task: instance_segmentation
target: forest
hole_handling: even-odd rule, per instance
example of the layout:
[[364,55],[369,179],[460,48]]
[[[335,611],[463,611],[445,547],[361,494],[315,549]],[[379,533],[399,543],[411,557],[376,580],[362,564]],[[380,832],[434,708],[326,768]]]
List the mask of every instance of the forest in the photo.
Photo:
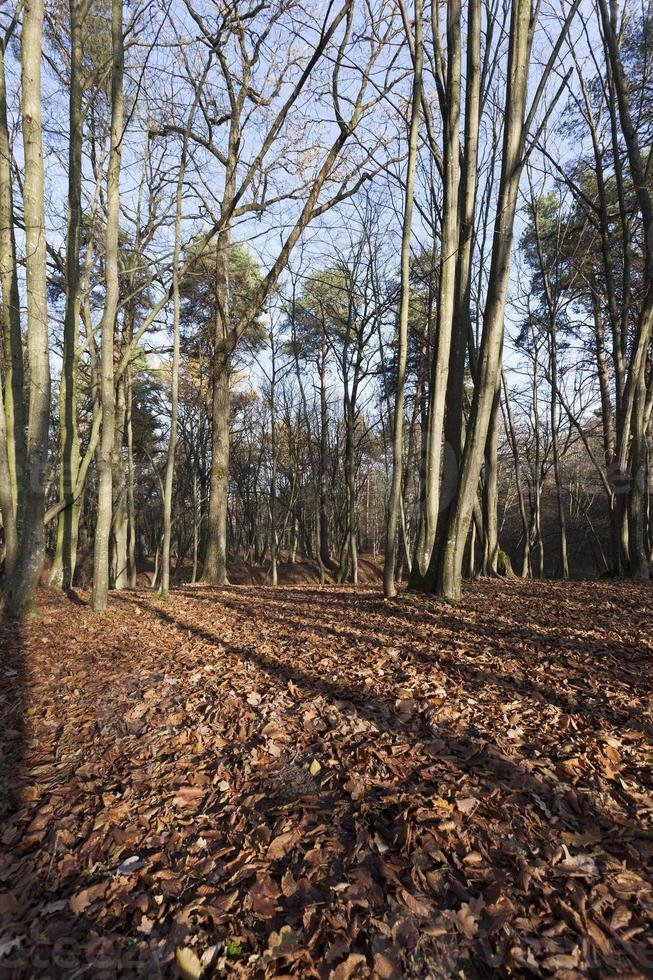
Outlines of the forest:
[[647,977],[653,969],[653,594],[653,9],[647,0],[9,0],[0,6],[0,810],[0,975],[10,977],[303,977],[327,980],[463,977]]

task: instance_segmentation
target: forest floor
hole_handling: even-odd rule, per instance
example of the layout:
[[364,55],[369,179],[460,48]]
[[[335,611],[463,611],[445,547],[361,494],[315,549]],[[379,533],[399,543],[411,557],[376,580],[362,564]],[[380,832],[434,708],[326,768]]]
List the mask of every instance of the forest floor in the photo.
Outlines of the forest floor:
[[42,592],[22,628],[8,622],[2,628],[2,782],[15,792],[3,825],[0,858],[0,977],[70,977],[157,976],[202,976],[360,978],[483,976],[636,977],[653,974],[653,591],[649,584],[479,581],[469,585],[459,606],[412,595],[385,604],[378,587],[179,587],[166,602],[145,591],[112,594],[106,616],[93,615],[83,593]]

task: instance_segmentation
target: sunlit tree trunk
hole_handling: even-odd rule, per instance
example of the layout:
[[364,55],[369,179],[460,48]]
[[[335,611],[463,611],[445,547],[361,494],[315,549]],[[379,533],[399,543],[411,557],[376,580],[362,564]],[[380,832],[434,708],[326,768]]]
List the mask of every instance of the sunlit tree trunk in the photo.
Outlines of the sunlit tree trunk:
[[173,487],[175,458],[177,438],[179,383],[180,333],[181,302],[180,295],[179,271],[181,250],[181,231],[184,177],[188,134],[188,129],[184,138],[177,182],[175,205],[175,220],[173,266],[173,351],[171,375],[171,407],[170,428],[164,480],[163,505],[163,527],[161,592],[168,595],[170,580],[170,565]]
[[[623,567],[636,576],[649,577],[649,565],[642,560],[642,532],[643,520],[636,515],[636,510],[644,506],[644,496],[640,486],[641,462],[644,437],[641,427],[644,417],[642,387],[647,355],[653,330],[653,195],[650,179],[649,168],[642,155],[629,104],[628,87],[621,60],[618,41],[619,31],[617,4],[608,5],[607,0],[598,0],[608,63],[614,88],[621,131],[626,150],[638,206],[644,229],[644,261],[645,285],[633,338],[616,437],[615,468],[618,481],[628,475],[627,494],[622,487],[616,487],[616,503],[620,528]],[[625,205],[620,199],[620,213],[625,219]]]
[[15,537],[16,529],[12,527],[11,509],[14,526],[18,506],[18,485],[22,483],[25,464],[25,438],[26,430],[23,355],[23,343],[21,333],[18,273],[14,227],[13,185],[11,170],[12,153],[8,123],[4,55],[5,47],[9,39],[9,35],[0,40],[0,284],[2,291],[2,302],[0,306],[5,373],[4,406],[6,452],[12,508],[2,512],[11,537]]
[[[400,514],[402,482],[404,413],[410,291],[410,250],[419,128],[422,81],[423,41],[423,0],[415,0],[414,12],[413,77],[404,209],[402,232],[401,260],[400,303],[398,322],[398,345],[396,391],[393,417],[392,478],[389,502],[384,569],[384,593],[387,599],[396,596],[395,570],[397,553],[397,530]],[[410,31],[409,19],[402,3],[402,13],[406,32]]]
[[[460,0],[447,0],[447,60],[446,105],[444,115],[444,144],[443,209],[438,299],[438,311],[436,343],[430,375],[428,425],[426,453],[426,493],[424,517],[412,570],[411,583],[416,585],[418,577],[425,579],[434,547],[440,504],[440,482],[444,425],[455,301],[456,272],[460,227],[459,218],[458,182],[460,154],[459,138],[461,107],[460,91],[461,59],[461,19],[462,13]],[[434,35],[436,31],[437,6],[434,4]]]
[[554,318],[551,319],[549,334],[549,362],[550,384],[550,417],[553,463],[558,515],[559,542],[561,573],[563,579],[569,579],[565,501],[562,481],[558,431],[558,395],[557,376],[558,372],[557,351],[557,326]]
[[212,413],[210,491],[208,517],[208,539],[202,581],[218,585],[227,584],[227,528],[228,506],[230,397],[230,369],[229,356],[221,353],[220,346],[229,332],[229,259],[230,235],[228,231],[223,231],[218,238],[216,280],[217,294],[215,328],[216,355],[214,359]]
[[512,451],[519,510],[522,527],[523,540],[521,566],[521,577],[526,578],[530,576],[530,533],[521,478],[521,469],[520,454],[511,406],[505,377],[502,372],[502,381],[504,393],[504,398],[506,429]]
[[46,234],[44,200],[44,167],[42,142],[41,91],[41,46],[44,16],[44,0],[25,0],[21,45],[22,123],[24,166],[25,171],[23,197],[26,256],[27,345],[29,370],[29,400],[25,474],[19,489],[17,513],[18,548],[13,573],[7,589],[7,604],[13,610],[21,610],[37,584],[43,563],[45,546],[44,523],[50,401],[50,367],[49,363],[46,252]]
[[[11,149],[7,121],[4,57],[5,39],[0,40],[0,287],[2,291],[0,305],[6,388],[4,395],[0,384],[0,507],[5,545],[4,560],[4,580],[10,580],[14,571],[17,548],[16,512],[17,496],[15,438],[16,414],[12,408],[17,397],[22,407],[22,347],[15,243],[13,229],[13,191],[11,177]],[[17,343],[21,376],[17,379],[12,362]]]
[[[81,196],[83,121],[82,95],[83,21],[89,6],[87,0],[70,0],[71,55],[69,99],[68,208],[68,223],[66,245],[66,302],[64,318],[63,354],[59,396],[61,470],[59,490],[61,501],[68,501],[72,496],[79,476],[80,454],[77,414],[78,325],[80,310],[80,247],[82,220]],[[65,589],[72,588],[76,561],[79,518],[79,500],[70,500],[58,516],[56,549],[50,576],[50,583]]]
[[499,550],[498,527],[498,458],[497,460],[499,428],[500,393],[499,381],[497,386],[491,412],[485,450],[485,456],[482,500],[483,512],[483,575],[498,575],[498,554]]
[[134,483],[133,430],[132,418],[133,400],[132,373],[131,368],[127,368],[126,375],[126,428],[127,450],[127,494],[128,528],[127,564],[128,574],[128,584],[130,588],[135,588],[137,584],[136,543],[137,538],[136,527],[136,515]]
[[112,68],[111,91],[111,143],[107,182],[107,214],[105,260],[106,296],[100,329],[101,347],[100,383],[102,418],[102,428],[98,456],[98,510],[95,534],[93,587],[92,604],[95,611],[102,612],[106,607],[109,582],[109,545],[111,532],[113,479],[112,474],[115,434],[114,349],[114,333],[119,297],[119,232],[120,210],[120,176],[124,112],[123,87],[124,57],[122,27],[122,0],[112,0]]
[[448,498],[440,507],[435,547],[430,559],[428,586],[432,588],[439,554],[444,546],[444,537],[453,501],[450,497],[450,486],[457,481],[464,440],[464,415],[465,353],[471,337],[471,289],[475,210],[478,178],[478,146],[479,142],[481,63],[480,56],[481,34],[481,17],[480,0],[472,0],[468,5],[465,100],[464,150],[459,192],[460,234],[456,265],[455,295],[444,426],[445,450],[443,480]]
[[321,564],[325,567],[329,562],[329,535],[327,501],[328,487],[328,414],[327,391],[327,365],[326,342],[322,336],[319,360],[320,392],[320,438],[319,461],[319,516],[318,520],[319,528],[319,552]]
[[278,583],[277,554],[277,518],[276,511],[277,479],[277,438],[276,415],[276,383],[277,377],[276,346],[274,338],[271,334],[271,372],[270,395],[270,439],[271,461],[270,498],[270,539],[271,561],[271,584],[276,587]]
[[514,221],[520,177],[530,49],[531,0],[513,0],[510,33],[502,161],[492,255],[484,317],[483,333],[478,362],[478,373],[466,436],[458,489],[446,534],[446,542],[437,575],[436,592],[448,598],[460,597],[463,556],[483,459],[488,430],[499,377],[504,325],[504,313],[509,280]]
[[127,561],[128,527],[127,474],[126,462],[123,456],[127,410],[126,391],[126,376],[124,372],[115,385],[114,447],[113,454],[112,495],[113,499],[112,510],[111,544],[110,551],[111,559],[110,586],[118,590],[124,589],[128,584]]
[[0,513],[2,517],[2,523],[4,539],[4,580],[11,580],[15,567],[17,548],[17,533],[14,506],[11,490],[11,479],[8,461],[6,430],[6,423],[4,411],[4,401],[1,383],[0,386]]
[[646,538],[645,515],[648,493],[648,465],[644,424],[646,389],[643,372],[638,387],[632,414],[632,438],[630,450],[630,490],[628,500],[628,522],[629,568],[631,577],[643,580],[650,579],[650,564]]

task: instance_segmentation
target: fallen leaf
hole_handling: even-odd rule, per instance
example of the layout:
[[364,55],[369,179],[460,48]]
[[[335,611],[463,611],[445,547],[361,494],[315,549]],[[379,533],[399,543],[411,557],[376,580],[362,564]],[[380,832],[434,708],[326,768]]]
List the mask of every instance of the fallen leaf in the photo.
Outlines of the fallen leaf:
[[194,950],[188,947],[184,947],[176,950],[176,961],[182,980],[199,980],[202,974],[203,970],[200,960]]
[[74,915],[81,915],[92,903],[105,895],[109,886],[109,882],[101,882],[80,891],[70,898],[69,903],[70,908]]
[[266,958],[275,958],[284,956],[293,953],[299,948],[300,942],[298,934],[289,926],[286,925],[281,928],[279,932],[272,931],[268,938],[268,946],[265,954]]
[[473,797],[458,797],[456,800],[456,806],[463,814],[468,814],[474,811],[478,805],[479,801]]
[[346,960],[329,973],[329,980],[350,980],[362,967],[367,965],[366,956],[359,954],[350,954]]

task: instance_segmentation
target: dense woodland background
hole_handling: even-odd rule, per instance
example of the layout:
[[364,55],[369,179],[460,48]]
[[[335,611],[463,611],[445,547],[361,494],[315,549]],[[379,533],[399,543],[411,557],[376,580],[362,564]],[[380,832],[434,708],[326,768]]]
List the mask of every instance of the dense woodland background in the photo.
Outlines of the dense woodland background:
[[275,584],[279,562],[314,561],[320,575],[357,582],[359,554],[385,561],[385,594],[394,595],[396,579],[455,598],[462,577],[482,573],[574,577],[616,574],[648,578],[653,552],[650,451],[653,398],[653,17],[647,4],[488,0],[433,3],[375,0],[249,2],[26,0],[0,10],[0,268],[3,338],[0,470],[5,600],[23,607],[44,569],[55,586],[92,585],[95,609],[104,608],[107,588],[192,581],[225,582],[230,564],[260,564]]

